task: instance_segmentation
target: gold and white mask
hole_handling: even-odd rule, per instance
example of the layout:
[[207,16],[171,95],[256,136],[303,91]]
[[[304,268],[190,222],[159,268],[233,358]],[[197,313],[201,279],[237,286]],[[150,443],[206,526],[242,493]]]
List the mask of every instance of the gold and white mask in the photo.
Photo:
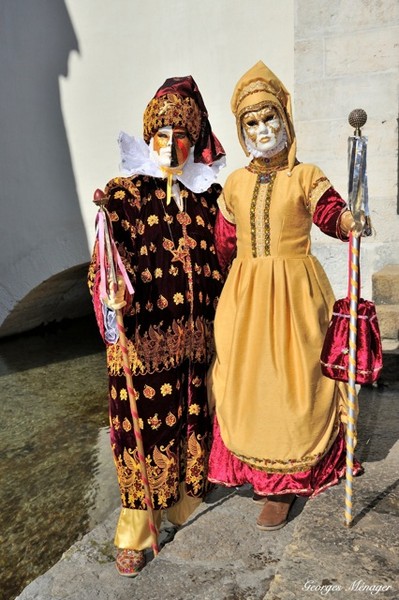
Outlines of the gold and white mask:
[[153,149],[157,156],[157,161],[160,166],[167,169],[181,169],[187,161],[190,152],[191,144],[190,140],[185,129],[178,127],[167,126],[159,129],[155,134],[153,138]]
[[282,150],[286,145],[287,138],[284,125],[276,109],[272,106],[266,106],[257,110],[253,110],[245,113],[241,118],[242,128],[246,145],[249,153],[256,157],[268,157],[273,156]]

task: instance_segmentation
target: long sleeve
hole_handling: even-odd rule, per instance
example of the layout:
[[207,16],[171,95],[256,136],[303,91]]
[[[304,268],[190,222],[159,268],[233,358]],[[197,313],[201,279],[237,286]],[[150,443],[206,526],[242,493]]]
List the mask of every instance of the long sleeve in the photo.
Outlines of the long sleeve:
[[[111,181],[106,187],[106,191],[109,195],[109,201],[107,207],[113,226],[113,237],[127,273],[134,286],[133,256],[135,252],[133,247],[129,228],[127,225],[129,216],[126,207],[130,207],[131,203],[131,195],[121,183],[119,179]],[[100,293],[100,259],[98,245],[98,240],[96,240],[93,251],[88,274],[88,285],[92,300],[96,319],[100,334],[103,339],[106,343],[115,343],[118,338],[115,311],[106,305]],[[125,295],[126,306],[123,310],[124,313],[128,312],[131,306],[132,298],[130,294],[126,290]]]
[[313,214],[313,223],[320,228],[323,233],[332,237],[337,238],[343,241],[348,241],[348,237],[342,234],[340,227],[340,221],[342,214],[348,210],[347,204],[333,187],[330,187],[321,197],[318,201]]
[[215,229],[215,247],[218,260],[221,268],[224,273],[227,271],[230,264],[236,253],[236,226],[225,219],[221,211],[219,210],[216,218]]

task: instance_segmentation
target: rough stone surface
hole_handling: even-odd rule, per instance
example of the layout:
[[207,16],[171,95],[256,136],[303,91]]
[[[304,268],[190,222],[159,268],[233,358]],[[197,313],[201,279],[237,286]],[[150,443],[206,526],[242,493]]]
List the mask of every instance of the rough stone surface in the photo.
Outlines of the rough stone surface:
[[392,264],[394,265],[387,265],[379,271],[373,274],[372,280],[373,290],[373,299],[376,304],[387,305],[399,305],[399,265]]
[[344,525],[344,482],[312,500],[296,499],[287,527],[279,531],[266,533],[256,529],[255,521],[260,508],[252,502],[250,488],[216,489],[185,526],[178,531],[173,539],[173,529],[165,522],[161,541],[167,542],[155,559],[148,558],[148,565],[136,579],[120,578],[114,566],[115,551],[112,544],[118,511],[71,548],[53,568],[26,587],[17,600],[190,600],[304,600],[325,597],[337,599],[374,597],[395,600],[399,597],[397,560],[399,545],[397,533],[399,500],[398,494],[399,418],[397,408],[398,392],[397,359],[388,366],[386,382],[379,387],[362,388],[360,394],[359,437],[357,455],[365,467],[365,473],[354,480],[353,509],[353,525],[349,528]]
[[380,331],[382,338],[386,338],[394,340],[398,340],[399,330],[399,304],[385,304],[376,305],[376,309]]

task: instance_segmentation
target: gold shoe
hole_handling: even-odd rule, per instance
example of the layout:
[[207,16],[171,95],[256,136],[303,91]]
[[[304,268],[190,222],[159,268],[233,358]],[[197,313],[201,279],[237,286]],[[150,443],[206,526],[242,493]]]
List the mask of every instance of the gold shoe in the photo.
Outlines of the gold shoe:
[[131,549],[119,549],[117,553],[116,560],[116,568],[119,574],[126,577],[133,577],[137,576],[144,567],[146,563],[144,553],[143,551],[138,551]]
[[268,496],[268,497],[257,520],[257,526],[259,529],[268,531],[277,530],[285,526],[287,522],[289,511],[295,499],[295,494],[282,494],[284,495]]

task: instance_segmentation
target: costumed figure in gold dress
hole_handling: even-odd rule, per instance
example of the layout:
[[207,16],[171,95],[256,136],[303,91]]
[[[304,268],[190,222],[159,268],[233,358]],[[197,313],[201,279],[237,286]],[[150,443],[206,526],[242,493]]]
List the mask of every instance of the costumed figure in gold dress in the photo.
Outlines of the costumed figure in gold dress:
[[149,103],[144,114],[144,141],[121,133],[119,139],[122,158],[122,176],[111,180],[105,188],[114,239],[123,264],[134,290],[133,296],[122,284],[115,299],[107,302],[102,297],[99,283],[101,266],[97,243],[89,272],[89,283],[98,324],[106,345],[109,380],[109,409],[111,442],[121,495],[122,507],[115,538],[118,551],[116,564],[120,575],[133,576],[144,566],[144,550],[151,547],[151,537],[122,360],[122,353],[115,324],[115,311],[123,306],[130,367],[136,399],[155,524],[159,530],[162,510],[166,510],[169,521],[180,526],[198,505],[208,489],[207,470],[210,445],[211,423],[207,400],[206,377],[213,353],[213,319],[222,284],[214,243],[214,226],[221,187],[214,182],[225,161],[223,148],[212,132],[203,100],[194,80],[189,76],[167,79]]
[[[354,222],[351,212],[322,171],[316,165],[299,163],[296,157],[296,141],[291,112],[290,96],[282,83],[262,62],[258,63],[237,82],[231,104],[236,120],[239,140],[251,163],[228,176],[219,202],[220,211],[215,228],[216,246],[220,264],[228,273],[215,317],[216,360],[211,370],[208,390],[215,405],[214,438],[210,459],[209,480],[232,487],[250,482],[254,490],[254,499],[263,506],[256,525],[261,529],[272,530],[284,526],[296,495],[311,496],[338,482],[345,472],[346,385],[324,377],[321,372],[319,359],[334,300],[330,284],[319,262],[311,253],[310,231],[313,222],[326,234],[346,241]],[[356,463],[355,473],[361,466]]]

